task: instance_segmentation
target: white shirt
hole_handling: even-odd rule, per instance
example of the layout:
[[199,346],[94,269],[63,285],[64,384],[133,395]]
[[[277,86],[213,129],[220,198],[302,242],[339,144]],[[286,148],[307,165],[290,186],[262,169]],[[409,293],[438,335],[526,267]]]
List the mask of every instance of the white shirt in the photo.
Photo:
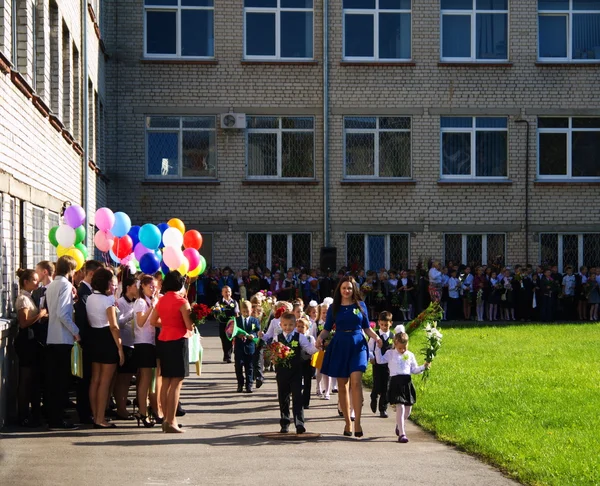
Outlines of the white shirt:
[[454,277],[450,277],[448,281],[448,285],[449,295],[450,298],[457,299],[460,297],[459,293],[460,287],[460,283],[459,279]]
[[439,285],[442,283],[442,274],[437,268],[433,267],[429,270],[429,280],[430,284],[434,284]]
[[280,324],[280,318],[276,318],[272,320],[266,333],[264,334],[262,339],[266,342],[276,337],[283,332],[282,331]]
[[108,296],[94,291],[92,295],[88,296],[86,303],[86,309],[89,323],[92,328],[103,328],[109,326],[108,318],[106,310],[115,304],[115,300],[113,295]]
[[382,357],[380,348],[375,348],[375,354],[377,361],[382,364],[387,363],[390,372],[390,376],[402,375],[419,374],[425,370],[424,365],[418,366],[416,359],[413,353],[409,351],[401,354],[395,349],[390,349]]
[[122,297],[117,300],[117,304],[120,314],[118,318],[118,322],[121,333],[121,337],[122,345],[128,347],[134,347],[134,319],[135,317],[133,309],[135,301],[128,302],[124,297]]
[[284,345],[288,340],[288,335],[291,341],[294,334],[298,334],[299,338],[299,343],[302,351],[310,355],[317,353],[318,351],[313,342],[306,335],[297,333],[297,331],[293,331],[292,333],[287,334],[282,332],[285,340]]
[[[15,307],[17,312],[22,309],[28,309],[31,313],[28,318],[30,318],[39,313],[39,311],[32,298],[31,293],[21,289],[15,303]],[[35,335],[31,326],[29,326],[26,330],[29,339],[27,340],[34,339]],[[20,332],[26,331],[22,328]]]
[[570,296],[574,296],[575,284],[575,276],[573,275],[564,275],[562,283],[564,287],[564,291],[565,295]]
[[[375,340],[371,338],[368,342],[368,356],[369,360],[374,359],[375,359],[375,349],[377,346],[377,340]],[[392,336],[390,331],[383,333],[380,329],[377,334],[381,337],[382,341],[386,341]]]
[[[150,344],[155,345],[155,328],[150,323],[150,313],[141,328],[136,321],[135,329],[134,344]],[[138,312],[139,313],[145,314],[151,305],[146,298],[138,298],[134,304],[133,311],[137,319]]]
[[45,294],[49,317],[48,328],[47,344],[68,344],[72,345],[74,341],[74,336],[79,334],[79,329],[75,324],[73,320],[73,302],[72,285],[68,279],[63,276],[57,276],[48,286]]

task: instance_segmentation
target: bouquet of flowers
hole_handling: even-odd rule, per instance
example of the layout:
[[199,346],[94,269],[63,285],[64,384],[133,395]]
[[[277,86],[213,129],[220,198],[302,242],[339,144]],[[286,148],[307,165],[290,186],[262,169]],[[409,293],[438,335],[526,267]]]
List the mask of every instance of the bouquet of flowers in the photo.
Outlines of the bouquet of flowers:
[[228,318],[226,311],[235,311],[235,303],[233,302],[230,304],[226,304],[223,302],[218,302],[210,309],[216,319],[219,321],[222,321]]
[[483,303],[483,289],[479,289],[477,292],[476,301],[477,305],[479,305]]
[[382,302],[386,301],[385,296],[382,291],[378,291],[375,297],[375,301],[379,303]]
[[248,280],[247,285],[249,295],[253,295],[257,293],[260,289],[260,278],[256,275],[251,275]]
[[432,302],[429,306],[414,319],[406,325],[406,333],[410,335],[413,332],[419,328],[426,323],[436,322],[442,320],[443,316],[443,310],[439,303],[440,302]]
[[368,283],[366,282],[362,284],[360,288],[361,292],[365,295],[371,293],[373,289],[373,287]]
[[409,293],[408,291],[404,291],[402,302],[400,309],[403,312],[408,312],[410,309],[409,297]]
[[395,307],[400,307],[402,304],[402,300],[400,296],[399,292],[394,292],[392,296],[391,303],[392,306]]
[[204,304],[199,304],[197,303],[192,306],[191,313],[191,317],[193,322],[195,326],[198,326],[205,323],[206,318],[211,314],[212,310],[211,308]]
[[[425,347],[421,350],[424,357],[424,361],[431,363],[434,358],[441,347],[442,335],[437,327],[437,321],[432,323],[428,323],[425,328],[426,338],[426,342]],[[428,379],[430,371],[429,369],[425,369],[422,378],[424,382]]]
[[267,346],[266,351],[266,357],[273,365],[278,366],[290,367],[291,365],[290,361],[294,355],[294,350],[291,348],[277,341],[275,341]]
[[589,298],[596,284],[597,283],[592,280],[588,280],[585,285],[584,288],[584,295],[586,299],[590,299]]

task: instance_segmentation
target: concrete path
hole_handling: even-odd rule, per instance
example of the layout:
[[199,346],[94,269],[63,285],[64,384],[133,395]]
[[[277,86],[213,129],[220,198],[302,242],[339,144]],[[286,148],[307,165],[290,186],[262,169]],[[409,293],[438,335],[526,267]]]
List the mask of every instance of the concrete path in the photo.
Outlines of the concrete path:
[[[0,484],[7,485],[250,485],[385,485],[389,484],[487,486],[516,484],[494,469],[467,455],[440,443],[411,423],[407,431],[410,441],[407,445],[396,443],[393,418],[382,419],[372,414],[366,405],[363,426],[365,437],[361,440],[343,437],[343,420],[337,416],[335,394],[330,402],[314,397],[310,409],[306,411],[307,431],[323,434],[318,440],[297,442],[266,440],[257,435],[266,432],[277,432],[279,419],[274,373],[267,373],[268,382],[253,394],[237,394],[233,365],[221,363],[221,353],[215,325],[210,323],[203,327],[205,356],[202,377],[192,376],[185,380],[182,401],[188,413],[180,420],[185,426],[186,434],[163,434],[158,426],[151,429],[138,428],[135,423],[118,422],[118,429],[99,431],[88,428],[72,432],[26,431],[11,428],[0,434]],[[365,403],[369,402],[366,392]]]

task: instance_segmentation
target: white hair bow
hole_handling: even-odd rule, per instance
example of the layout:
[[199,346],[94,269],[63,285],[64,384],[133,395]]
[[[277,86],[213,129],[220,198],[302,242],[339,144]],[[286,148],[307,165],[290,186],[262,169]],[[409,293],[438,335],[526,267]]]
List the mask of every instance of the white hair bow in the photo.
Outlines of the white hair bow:
[[308,307],[317,307],[318,305],[316,301],[312,300],[311,300],[308,305]]
[[333,304],[333,298],[329,297],[327,297],[323,300],[323,304],[325,305],[329,305]]
[[402,324],[396,326],[394,331],[396,335],[397,334],[405,333],[405,329],[404,325],[400,325]]

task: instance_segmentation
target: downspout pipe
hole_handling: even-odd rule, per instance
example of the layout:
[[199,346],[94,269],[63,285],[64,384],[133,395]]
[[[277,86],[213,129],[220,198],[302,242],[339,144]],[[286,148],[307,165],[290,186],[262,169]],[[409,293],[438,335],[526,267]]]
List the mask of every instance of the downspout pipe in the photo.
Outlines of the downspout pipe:
[[329,135],[329,64],[328,60],[329,54],[329,45],[328,22],[329,4],[329,0],[324,0],[323,3],[323,239],[323,246],[328,247],[330,243],[329,226],[329,159],[328,155]]
[[526,146],[525,169],[525,219],[524,223],[525,229],[525,248],[526,264],[530,263],[529,258],[529,188],[530,150],[530,123],[527,119],[519,118],[514,121],[517,123],[526,123]]
[[[87,0],[81,0],[81,4],[82,58],[81,80],[82,102],[82,143],[83,147],[82,166],[82,206],[84,210],[86,218],[86,224],[89,224],[88,190],[89,168],[88,170],[89,152],[89,126],[88,75],[88,61],[87,57],[88,53],[87,44]],[[86,229],[83,243],[87,248],[88,240],[88,232]]]

